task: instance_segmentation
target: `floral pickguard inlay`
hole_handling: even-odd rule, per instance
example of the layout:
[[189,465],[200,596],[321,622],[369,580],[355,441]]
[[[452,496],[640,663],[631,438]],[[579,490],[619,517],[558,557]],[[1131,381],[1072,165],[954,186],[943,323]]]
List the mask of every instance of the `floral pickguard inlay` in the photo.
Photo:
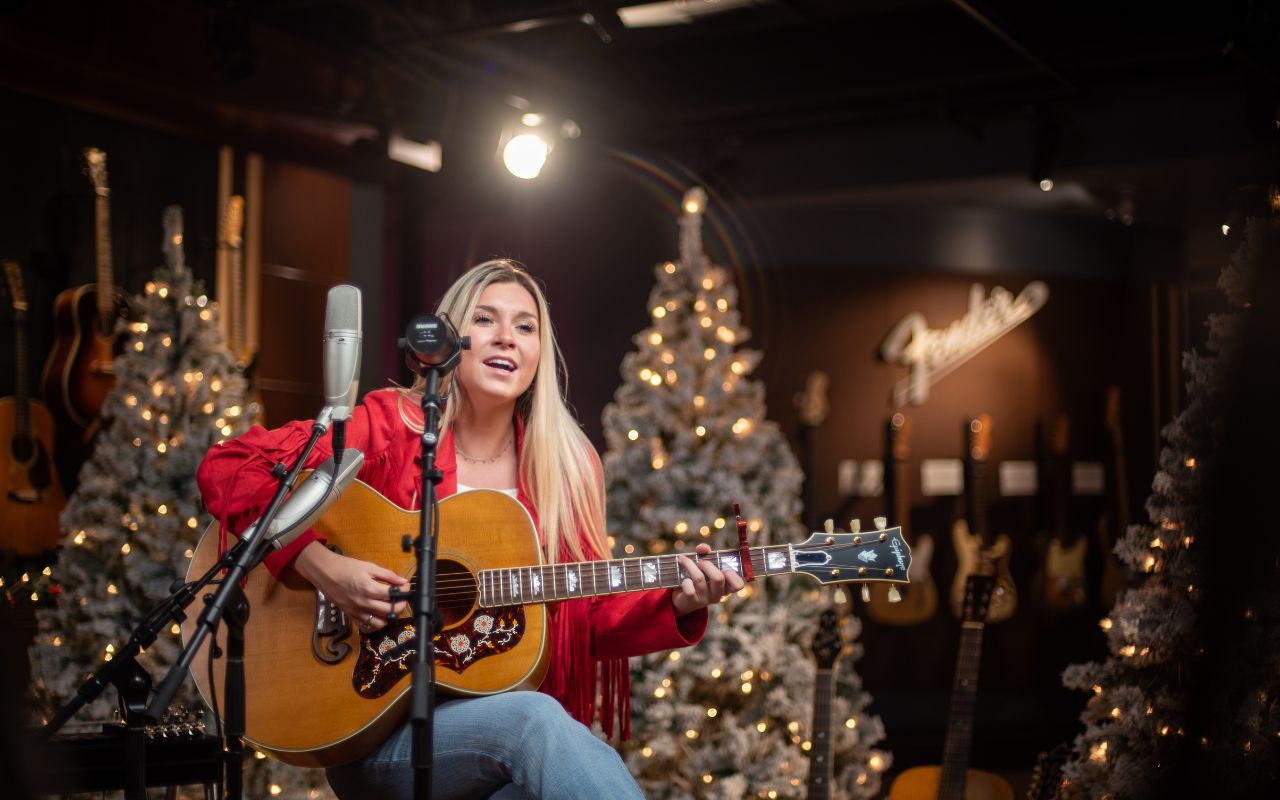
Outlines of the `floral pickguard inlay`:
[[[433,642],[435,665],[460,673],[480,659],[505,652],[518,644],[525,632],[525,617],[523,605],[479,609],[461,625],[435,635]],[[361,636],[360,651],[353,673],[353,686],[360,696],[370,700],[383,696],[402,678],[411,672],[416,648],[415,629],[411,618],[400,618],[374,633]]]

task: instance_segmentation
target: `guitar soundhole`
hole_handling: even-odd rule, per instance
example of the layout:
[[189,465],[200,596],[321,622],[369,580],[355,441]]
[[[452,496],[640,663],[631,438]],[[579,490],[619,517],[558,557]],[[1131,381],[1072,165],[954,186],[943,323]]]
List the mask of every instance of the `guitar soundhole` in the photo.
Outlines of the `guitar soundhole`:
[[475,576],[460,563],[440,558],[437,562],[437,574],[436,599],[443,616],[445,628],[453,627],[467,618],[478,602],[478,591]]

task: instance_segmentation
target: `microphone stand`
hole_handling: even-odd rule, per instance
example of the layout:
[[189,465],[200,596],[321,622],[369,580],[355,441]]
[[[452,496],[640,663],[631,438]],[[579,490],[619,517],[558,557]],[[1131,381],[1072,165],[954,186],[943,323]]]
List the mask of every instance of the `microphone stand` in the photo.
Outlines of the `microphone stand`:
[[[287,495],[294,487],[306,461],[315,445],[327,429],[328,419],[315,422],[310,437],[292,468],[282,475],[275,494],[260,520],[245,533],[231,553],[235,553],[215,594],[205,596],[205,607],[192,638],[166,676],[147,710],[151,718],[158,720],[181,685],[199,648],[225,616],[227,621],[227,665],[224,677],[224,734],[226,738],[226,797],[241,800],[243,788],[243,735],[245,731],[244,628],[249,616],[249,608],[240,585],[248,572],[266,556],[269,539],[267,534]],[[283,472],[283,463],[278,463],[272,473]],[[211,646],[217,648],[216,640]]]
[[435,634],[442,624],[435,591],[438,520],[437,488],[443,473],[435,466],[442,401],[439,391],[443,368],[427,367],[420,372],[427,381],[422,395],[423,431],[421,438],[423,502],[420,509],[418,538],[411,543],[405,535],[402,545],[406,552],[413,548],[416,554],[416,586],[406,591],[392,590],[392,601],[409,600],[412,606],[418,646],[413,666],[410,720],[412,739],[411,761],[414,775],[414,799],[429,800],[431,793],[433,746],[435,666],[433,651]]

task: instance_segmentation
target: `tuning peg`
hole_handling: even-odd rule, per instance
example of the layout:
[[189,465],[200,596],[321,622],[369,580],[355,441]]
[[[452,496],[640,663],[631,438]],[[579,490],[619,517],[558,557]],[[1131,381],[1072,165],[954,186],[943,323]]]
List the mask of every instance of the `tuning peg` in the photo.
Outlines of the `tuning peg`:
[[896,585],[890,585],[887,592],[887,598],[889,603],[896,603],[900,602],[902,598],[901,594]]
[[878,516],[874,518],[874,523],[877,529],[882,531],[886,529],[887,525],[887,518],[883,516]]
[[832,519],[827,519],[823,522],[825,533],[834,533],[834,523]]
[[871,599],[871,595],[869,586],[865,583],[861,583],[861,598],[864,603],[869,603]]
[[849,524],[850,532],[854,533],[858,533],[861,529],[860,519],[851,519]]

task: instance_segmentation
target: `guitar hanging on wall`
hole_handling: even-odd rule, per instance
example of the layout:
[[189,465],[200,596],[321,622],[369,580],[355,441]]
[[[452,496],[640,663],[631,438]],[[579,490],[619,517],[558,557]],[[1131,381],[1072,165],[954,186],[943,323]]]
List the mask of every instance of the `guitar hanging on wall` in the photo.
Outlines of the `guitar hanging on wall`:
[[220,245],[228,255],[228,285],[226,293],[225,311],[228,315],[228,347],[245,379],[246,385],[244,414],[250,422],[261,422],[263,407],[258,379],[258,354],[250,341],[248,317],[250,308],[249,297],[250,290],[244,265],[244,240],[242,235],[245,211],[245,198],[239,194],[229,198],[220,227]]
[[995,580],[987,619],[989,623],[1001,622],[1011,617],[1016,609],[1017,601],[1016,589],[1009,568],[1011,556],[1011,541],[1005,533],[998,536],[993,544],[988,544],[989,530],[985,492],[985,469],[990,451],[992,421],[989,415],[984,414],[970,420],[966,427],[965,470],[965,515],[953,524],[952,537],[957,559],[957,567],[951,591],[952,609],[958,618],[962,613],[967,578],[974,573],[984,561],[992,562]]
[[820,613],[819,626],[811,645],[816,664],[812,725],[812,745],[807,783],[807,800],[830,800],[832,793],[831,785],[834,778],[834,767],[832,759],[832,699],[834,695],[834,665],[844,646],[838,627],[837,615],[834,609],[830,608]]
[[1121,408],[1121,389],[1113,385],[1108,391],[1105,412],[1106,424],[1111,438],[1113,471],[1111,484],[1112,496],[1111,509],[1100,518],[1097,530],[1097,535],[1102,553],[1103,567],[1099,590],[1099,601],[1103,609],[1112,609],[1120,595],[1131,583],[1129,573],[1114,554],[1114,546],[1127,531],[1130,520],[1129,503]]
[[54,301],[56,340],[44,368],[43,381],[44,394],[58,423],[83,432],[83,440],[88,441],[96,431],[100,411],[115,382],[113,368],[116,320],[129,315],[128,301],[123,291],[114,285],[112,270],[109,194],[105,153],[97,148],[87,148],[84,152],[85,168],[95,190],[95,247],[96,283],[63,290]]
[[985,561],[964,581],[961,612],[962,627],[941,767],[927,766],[908,769],[896,778],[890,788],[889,800],[1014,800],[1013,789],[1006,780],[992,773],[969,769],[974,715],[984,626],[996,583],[990,572],[991,563]]
[[[575,563],[542,564],[537,534],[525,508],[510,496],[492,490],[472,490],[440,501],[437,594],[445,625],[433,641],[437,691],[455,695],[488,695],[516,689],[537,689],[548,669],[546,602],[679,586],[682,579],[677,554]],[[286,762],[301,766],[332,766],[363,756],[383,740],[408,715],[411,683],[408,679],[417,650],[412,617],[402,615],[377,632],[359,635],[354,652],[328,644],[351,636],[350,622],[329,606],[310,585],[290,571],[279,582],[262,568],[250,572],[243,590],[253,612],[245,629],[246,740]],[[696,557],[739,572],[745,578],[802,573],[822,583],[853,581],[907,583],[911,553],[898,528],[886,529],[879,518],[876,531],[814,533],[803,543],[735,548]],[[399,508],[364,483],[356,481],[327,512],[315,529],[346,556],[378,564],[410,577],[416,561],[400,549],[401,536],[416,532],[420,513]],[[189,565],[188,580],[204,574],[218,559],[219,530],[216,522],[205,531]],[[191,674],[207,704],[225,669],[224,660],[215,660],[211,685],[203,652],[196,655]],[[184,639],[192,636],[199,614],[184,621]],[[739,521],[740,536],[745,536],[745,522]]]
[[1071,529],[1069,510],[1071,494],[1071,479],[1069,449],[1069,419],[1064,415],[1059,418],[1050,448],[1045,479],[1045,493],[1050,511],[1051,523],[1051,537],[1047,544],[1044,560],[1034,580],[1034,592],[1047,609],[1057,612],[1068,612],[1083,606],[1086,601],[1086,577],[1085,564],[1088,540]]
[[[889,596],[888,587],[881,585],[872,586],[866,608],[869,618],[881,624],[907,626],[925,623],[935,615],[937,607],[937,589],[932,579],[929,569],[934,547],[932,538],[926,534],[907,536],[912,548],[912,559],[909,588],[902,594],[900,601],[894,603]],[[894,413],[886,425],[886,491],[891,518],[906,532],[910,530],[911,495],[909,446],[910,434],[910,421],[904,413]]]
[[20,266],[16,262],[5,260],[3,265],[15,318],[16,394],[0,400],[0,482],[0,551],[25,556],[33,556],[55,550],[60,540],[59,514],[65,504],[65,495],[51,457],[54,445],[54,422],[49,410],[44,404],[29,397],[26,330],[27,303]]

